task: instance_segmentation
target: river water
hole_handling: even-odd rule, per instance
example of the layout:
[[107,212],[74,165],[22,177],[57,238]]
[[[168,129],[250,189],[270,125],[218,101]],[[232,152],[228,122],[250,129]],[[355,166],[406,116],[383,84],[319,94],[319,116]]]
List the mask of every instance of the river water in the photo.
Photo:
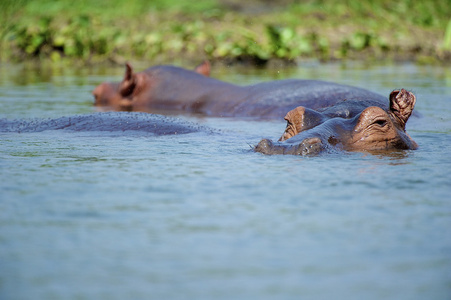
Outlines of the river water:
[[[257,121],[184,116],[180,118],[213,128],[220,133],[192,133],[183,135],[155,136],[137,132],[81,132],[57,130],[34,133],[0,133],[0,299],[451,299],[451,70],[444,67],[406,64],[383,65],[306,63],[298,67],[269,70],[240,68],[213,68],[211,76],[239,84],[286,78],[322,79],[363,87],[387,95],[395,88],[405,88],[417,94],[416,109],[422,117],[412,117],[407,126],[408,132],[419,145],[419,150],[382,155],[359,153],[334,153],[314,157],[266,156],[252,152],[249,145],[255,145],[262,138],[278,138],[286,126],[283,121]],[[41,67],[22,65],[2,65],[0,69],[0,119],[48,118],[93,113],[91,90],[103,80],[120,80],[123,68]]]

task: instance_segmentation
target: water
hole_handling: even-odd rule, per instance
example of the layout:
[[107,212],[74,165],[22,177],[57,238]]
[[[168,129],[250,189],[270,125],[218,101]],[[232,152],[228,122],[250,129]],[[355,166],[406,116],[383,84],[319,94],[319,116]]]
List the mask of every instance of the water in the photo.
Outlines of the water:
[[[415,151],[396,152],[391,155],[371,155],[363,153],[326,154],[315,157],[265,156],[251,152],[249,147],[264,137],[277,138],[286,126],[283,121],[262,122],[230,119],[182,117],[219,130],[219,134],[201,133],[167,136],[153,136],[140,133],[49,131],[37,133],[0,133],[0,299],[451,299],[451,71],[441,67],[420,67],[409,64],[374,66],[358,64],[308,64],[297,68],[268,71],[239,68],[213,69],[213,76],[241,84],[284,78],[317,78],[364,87],[386,95],[393,89],[403,87],[415,92],[418,100],[416,108],[423,117],[409,120],[408,131],[421,147]],[[0,118],[56,117],[94,112],[90,92],[100,81],[120,79],[122,68],[66,69],[3,65],[0,71]]]

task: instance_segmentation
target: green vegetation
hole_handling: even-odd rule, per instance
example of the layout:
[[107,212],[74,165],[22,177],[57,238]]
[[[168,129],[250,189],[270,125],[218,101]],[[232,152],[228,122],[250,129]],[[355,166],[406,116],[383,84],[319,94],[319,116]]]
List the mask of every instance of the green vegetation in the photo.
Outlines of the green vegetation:
[[198,0],[194,1],[160,0],[149,1],[143,0],[3,0],[0,4],[0,15],[2,26],[0,30],[0,61],[9,61],[39,58],[53,60],[75,59],[90,62],[135,60],[158,61],[168,61],[176,59],[199,60],[206,58],[231,62],[242,61],[263,64],[271,60],[294,61],[304,58],[314,58],[323,60],[344,59],[392,59],[426,61],[451,61],[451,5],[449,0],[416,1],[412,0],[370,0],[366,1],[354,0],[267,1],[263,0],[240,1],[234,0]]

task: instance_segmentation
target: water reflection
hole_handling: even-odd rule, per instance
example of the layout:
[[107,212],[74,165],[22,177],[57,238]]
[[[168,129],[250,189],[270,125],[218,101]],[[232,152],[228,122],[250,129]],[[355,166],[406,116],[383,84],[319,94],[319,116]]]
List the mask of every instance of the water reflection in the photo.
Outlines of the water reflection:
[[384,161],[388,159],[390,162],[390,164],[396,165],[400,164],[399,165],[408,163],[410,162],[406,159],[408,158],[412,155],[414,155],[413,150],[403,150],[396,149],[392,150],[381,150],[367,151],[368,153],[369,154]]
[[29,62],[21,64],[2,64],[0,71],[0,86],[8,82],[13,85],[19,86],[36,85],[47,83],[51,83],[57,86],[65,86],[74,84],[78,86],[89,84],[91,74],[95,73],[96,75],[92,78],[100,78],[96,81],[100,83],[105,77],[112,76],[116,76],[120,79],[123,74],[123,66],[90,66],[65,63],[56,64],[48,63],[43,63],[36,61],[38,62]]

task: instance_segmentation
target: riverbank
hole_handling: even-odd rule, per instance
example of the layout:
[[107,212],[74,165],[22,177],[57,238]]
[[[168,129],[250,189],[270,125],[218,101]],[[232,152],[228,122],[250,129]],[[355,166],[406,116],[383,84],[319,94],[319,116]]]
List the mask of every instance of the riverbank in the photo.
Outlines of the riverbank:
[[87,0],[74,2],[66,0],[57,1],[9,1],[3,1],[1,15],[4,25],[1,30],[0,61],[46,60],[50,61],[77,60],[88,64],[109,62],[120,63],[130,60],[159,62],[211,60],[215,62],[236,63],[250,63],[258,65],[269,65],[273,62],[296,63],[306,59],[315,59],[323,61],[340,60],[378,60],[413,61],[419,63],[451,63],[451,8],[447,0],[436,0],[424,2],[404,0],[400,1],[326,1],[309,1],[301,3],[288,0],[273,1],[255,0],[244,3],[233,0],[212,1],[206,0],[197,1],[195,5],[179,1],[158,1],[127,0],[101,1]]

